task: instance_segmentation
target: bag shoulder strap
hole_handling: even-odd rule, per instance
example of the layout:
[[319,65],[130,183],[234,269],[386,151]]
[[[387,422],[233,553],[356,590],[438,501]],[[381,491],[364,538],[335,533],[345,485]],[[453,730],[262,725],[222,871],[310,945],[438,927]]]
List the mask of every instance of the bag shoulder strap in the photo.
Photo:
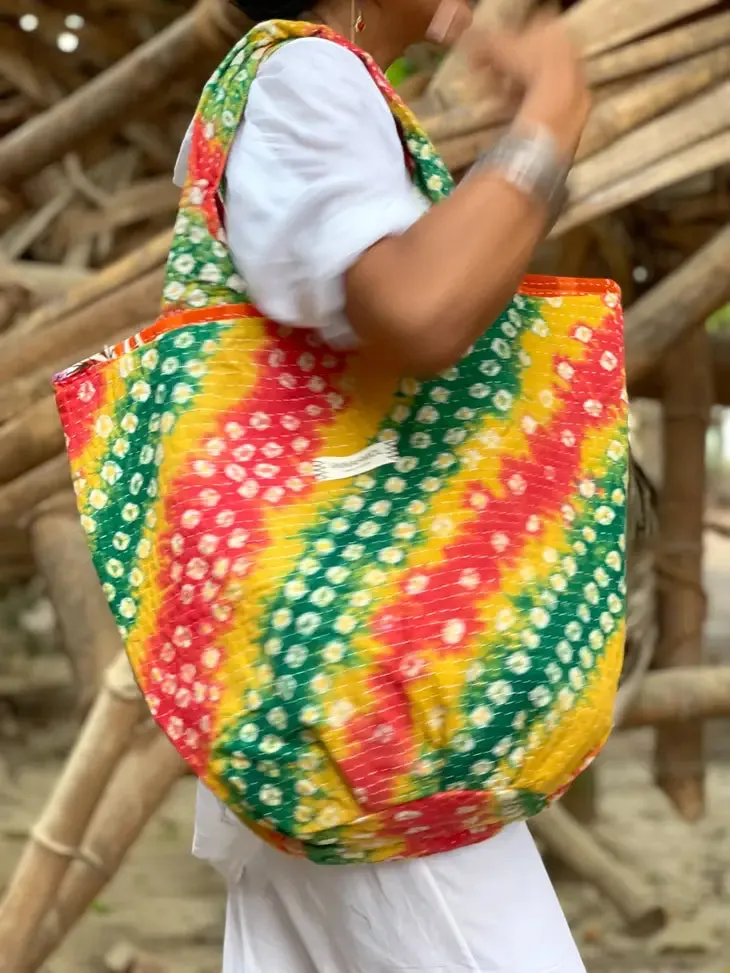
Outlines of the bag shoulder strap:
[[234,139],[244,115],[251,87],[260,65],[283,44],[301,37],[319,37],[348,49],[361,60],[390,108],[403,146],[405,159],[415,185],[432,203],[441,200],[452,190],[453,181],[446,167],[413,114],[396,93],[372,58],[327,27],[300,22],[272,21],[257,26],[236,44],[214,72],[205,86],[193,120],[187,170],[163,292],[163,311],[165,315],[186,308],[197,310],[247,302],[246,285],[237,274],[228,250],[224,226],[223,196],[226,164]]
[[[244,114],[251,86],[260,65],[283,44],[296,38],[317,37],[333,42],[349,50],[361,60],[390,108],[405,150],[407,162],[416,186],[433,202],[440,200],[453,188],[453,182],[445,165],[411,111],[397,94],[380,69],[370,56],[327,27],[300,22],[274,21],[256,26],[232,49],[205,86],[194,121],[186,185],[208,190],[208,194],[221,192],[227,159],[235,136]],[[220,213],[208,213],[217,231],[220,227]]]

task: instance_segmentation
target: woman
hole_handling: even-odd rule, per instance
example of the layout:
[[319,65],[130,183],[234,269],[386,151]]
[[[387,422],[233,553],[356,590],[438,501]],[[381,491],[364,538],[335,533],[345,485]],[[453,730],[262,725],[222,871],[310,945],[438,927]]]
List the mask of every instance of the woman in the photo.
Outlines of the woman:
[[[551,217],[586,117],[588,97],[577,59],[558,22],[540,19],[520,34],[480,35],[470,31],[471,15],[467,0],[330,0],[304,15],[296,0],[243,0],[239,5],[255,21],[304,16],[352,39],[384,69],[410,45],[428,38],[449,46],[461,41],[476,71],[497,72],[521,99],[508,137],[452,196],[433,208],[414,190],[392,115],[367,70],[354,52],[320,37],[302,37],[284,44],[259,67],[226,167],[225,222],[230,253],[257,306],[275,321],[319,331],[334,348],[362,347],[365,354],[396,356],[406,372],[432,374],[454,363],[511,298]],[[224,954],[224,973],[456,973],[580,973],[584,968],[525,823],[511,824],[488,842],[420,859],[329,868],[278,853],[245,830],[217,799],[200,786],[194,851],[221,869],[229,885]],[[191,137],[187,137],[176,171],[176,182],[184,184]]]

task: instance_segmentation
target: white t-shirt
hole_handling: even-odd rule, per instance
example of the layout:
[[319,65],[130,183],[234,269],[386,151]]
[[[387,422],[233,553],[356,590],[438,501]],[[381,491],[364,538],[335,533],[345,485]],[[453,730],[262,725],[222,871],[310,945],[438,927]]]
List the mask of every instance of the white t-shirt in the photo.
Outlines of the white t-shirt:
[[[222,973],[496,973],[586,973],[527,827],[517,823],[483,844],[420,860],[330,867],[292,858],[268,847],[245,828],[203,785],[199,786],[193,853],[211,862],[224,875],[229,890]],[[321,38],[292,40],[263,63],[252,86],[245,117],[230,154],[226,172],[226,227],[231,254],[254,302],[271,318],[295,326],[317,328],[332,345],[349,345],[357,340],[344,315],[343,274],[365,250],[383,237],[404,232],[429,208],[427,202],[414,190],[404,163],[403,150],[388,106],[357,56]],[[184,182],[187,151],[185,142],[176,169],[176,183]]]

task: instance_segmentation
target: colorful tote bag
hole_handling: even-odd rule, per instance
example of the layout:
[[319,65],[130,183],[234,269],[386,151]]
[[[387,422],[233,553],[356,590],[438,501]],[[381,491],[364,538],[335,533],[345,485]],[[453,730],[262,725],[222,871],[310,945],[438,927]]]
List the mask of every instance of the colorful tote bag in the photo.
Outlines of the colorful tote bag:
[[[619,292],[611,282],[531,278],[462,360],[431,380],[406,379],[358,354],[333,352],[313,332],[279,327],[255,310],[231,261],[221,220],[226,158],[260,60],[291,38],[312,35],[347,43],[324,28],[277,22],[257,27],[232,50],[205,88],[195,121],[190,164],[167,271],[163,314],[153,327],[55,377],[82,522],[101,581],[150,711],[195,773],[253,830],[287,852],[330,864],[426,855],[485,839],[509,821],[533,816],[561,793],[602,746],[609,732],[623,649],[627,411]],[[391,107],[415,185],[435,203],[451,191],[451,178],[423,132],[368,56],[356,50]]]

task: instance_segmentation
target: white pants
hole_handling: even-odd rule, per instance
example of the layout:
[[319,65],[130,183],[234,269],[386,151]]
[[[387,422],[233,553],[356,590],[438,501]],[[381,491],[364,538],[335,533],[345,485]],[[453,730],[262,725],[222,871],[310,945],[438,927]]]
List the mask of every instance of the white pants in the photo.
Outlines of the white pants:
[[[218,817],[206,819],[199,806],[196,834],[197,854],[212,859],[228,878],[228,897],[223,973],[586,973],[533,839],[525,824],[514,824],[482,844],[422,859],[346,866],[322,866],[278,852]],[[228,828],[229,845],[214,847],[215,827]],[[240,834],[245,847],[235,841],[233,834]]]

